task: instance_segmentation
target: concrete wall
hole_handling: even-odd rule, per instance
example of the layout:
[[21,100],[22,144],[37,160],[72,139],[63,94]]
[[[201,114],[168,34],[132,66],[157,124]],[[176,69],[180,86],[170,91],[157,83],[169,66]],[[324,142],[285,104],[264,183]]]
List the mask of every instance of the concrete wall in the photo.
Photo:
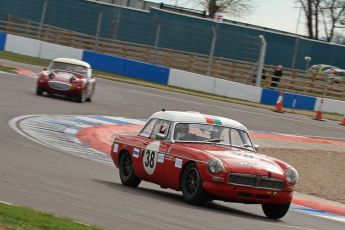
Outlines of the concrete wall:
[[198,91],[210,93],[214,93],[215,82],[215,78],[213,78],[203,75],[184,71],[175,69],[170,69],[170,73],[169,78],[168,85],[180,87],[182,88],[186,88]]
[[83,55],[83,50],[65,46],[55,44],[44,42],[42,42],[41,47],[41,53],[40,51],[39,57],[46,59],[54,59],[60,57],[74,58],[75,59],[81,60]]
[[216,81],[215,90],[215,94],[232,98],[234,98],[260,103],[262,88],[260,87],[253,86],[221,79],[217,79]]
[[34,39],[19,36],[15,35],[7,34],[5,49],[7,51],[35,57],[38,57],[48,59],[53,59],[58,57],[62,57],[73,58],[81,60],[82,58],[83,50],[65,46],[49,43]]
[[35,57],[39,57],[39,53],[41,44],[41,41],[29,38],[19,36],[15,35],[7,34],[6,44],[5,46],[5,50],[8,51],[16,53],[30,56]]
[[170,85],[194,90],[218,95],[245,100],[256,102],[260,102],[261,93],[262,89],[259,87],[252,86],[239,83],[211,77],[199,74],[184,71],[175,69],[170,69],[170,73],[169,78],[168,85]]
[[[345,101],[341,101],[332,99],[324,99],[324,101],[322,107],[322,111],[324,111],[336,113],[343,114],[345,115]],[[319,109],[321,98],[317,98],[314,110],[316,111]]]

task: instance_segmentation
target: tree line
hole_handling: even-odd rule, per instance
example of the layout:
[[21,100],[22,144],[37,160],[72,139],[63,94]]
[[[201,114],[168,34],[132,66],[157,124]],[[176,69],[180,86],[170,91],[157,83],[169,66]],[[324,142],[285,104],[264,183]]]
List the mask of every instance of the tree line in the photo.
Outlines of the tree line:
[[[341,29],[345,28],[345,0],[289,0],[295,2],[296,7],[301,9],[304,14],[308,36],[310,39],[324,40],[330,42],[345,44],[345,35],[343,34]],[[248,15],[253,11],[255,7],[252,0],[201,0],[201,3],[208,12],[210,17],[214,17],[216,13],[222,13],[227,15],[236,16]]]

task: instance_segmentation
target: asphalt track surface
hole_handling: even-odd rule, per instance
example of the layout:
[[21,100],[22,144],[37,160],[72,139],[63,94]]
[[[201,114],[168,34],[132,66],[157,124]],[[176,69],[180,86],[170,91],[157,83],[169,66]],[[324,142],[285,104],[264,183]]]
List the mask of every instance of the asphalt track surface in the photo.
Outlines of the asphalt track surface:
[[[34,114],[89,115],[105,115],[135,118],[146,118],[154,112],[161,109],[197,111],[215,115],[231,117],[242,122],[250,129],[302,135],[331,137],[345,140],[344,128],[335,122],[316,122],[307,117],[290,114],[277,114],[268,110],[227,103],[155,89],[99,79],[98,78],[94,102],[81,104],[72,101],[54,97],[41,97],[34,95],[35,79],[0,73],[0,175],[0,200],[20,205],[28,206],[41,210],[73,218],[84,223],[95,224],[110,229],[254,229],[344,229],[344,223],[329,220],[293,212],[289,212],[282,220],[274,221],[265,218],[260,206],[218,202],[214,202],[202,207],[196,207],[184,203],[179,193],[169,190],[164,190],[153,184],[143,182],[137,190],[122,186],[116,168],[63,153],[35,143],[13,131],[8,125],[8,121],[17,116]],[[40,68],[32,66],[24,66],[37,72]]]

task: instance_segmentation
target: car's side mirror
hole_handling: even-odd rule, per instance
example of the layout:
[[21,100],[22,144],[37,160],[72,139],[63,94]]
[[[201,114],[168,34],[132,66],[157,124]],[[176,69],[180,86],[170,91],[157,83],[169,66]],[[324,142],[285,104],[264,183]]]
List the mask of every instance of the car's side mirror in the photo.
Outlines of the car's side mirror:
[[44,66],[43,71],[47,71],[47,67],[45,67]]
[[166,140],[166,135],[161,133],[157,133],[156,135],[156,139],[161,140]]
[[255,144],[254,143],[254,147],[255,151],[259,151],[259,145]]

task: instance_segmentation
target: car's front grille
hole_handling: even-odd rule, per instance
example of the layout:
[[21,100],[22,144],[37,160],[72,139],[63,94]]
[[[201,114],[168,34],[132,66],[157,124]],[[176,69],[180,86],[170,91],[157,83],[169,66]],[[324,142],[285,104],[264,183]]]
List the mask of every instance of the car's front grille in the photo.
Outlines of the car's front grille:
[[48,83],[49,87],[50,87],[57,90],[68,90],[72,87],[71,86],[70,84],[56,81],[49,81]]
[[282,190],[284,185],[284,181],[282,180],[266,177],[256,175],[246,174],[239,174],[233,173],[228,175],[228,184],[238,185],[243,186],[259,188],[265,189],[278,190]]

